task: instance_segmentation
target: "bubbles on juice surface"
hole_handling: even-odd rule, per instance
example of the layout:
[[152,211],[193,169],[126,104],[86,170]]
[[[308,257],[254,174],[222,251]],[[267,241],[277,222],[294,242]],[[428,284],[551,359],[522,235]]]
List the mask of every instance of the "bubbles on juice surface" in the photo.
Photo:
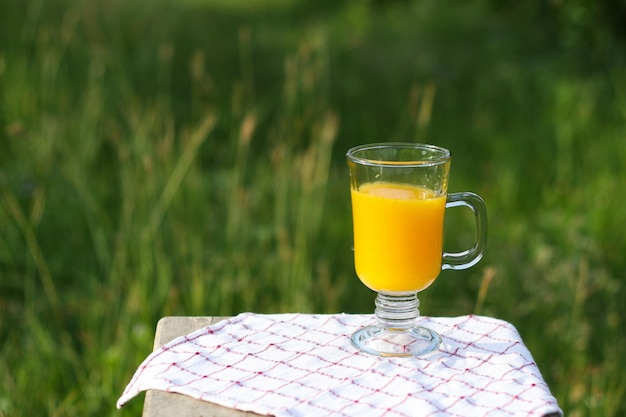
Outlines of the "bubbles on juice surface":
[[363,184],[359,187],[358,191],[362,193],[377,197],[401,200],[421,200],[435,198],[440,196],[435,191],[422,187],[409,185],[380,182],[375,182],[373,183],[367,183]]

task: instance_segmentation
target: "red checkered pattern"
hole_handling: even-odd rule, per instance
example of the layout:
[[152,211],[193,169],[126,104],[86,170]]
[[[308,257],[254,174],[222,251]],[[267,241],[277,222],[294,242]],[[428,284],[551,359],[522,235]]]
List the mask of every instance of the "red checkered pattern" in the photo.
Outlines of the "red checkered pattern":
[[392,416],[396,417],[437,416],[528,416],[563,415],[543,379],[538,368],[515,328],[507,322],[483,316],[466,316],[451,318],[422,318],[420,323],[442,334],[443,343],[439,351],[423,358],[386,358],[372,356],[357,350],[350,343],[349,335],[360,327],[374,322],[373,315],[315,315],[293,314],[263,315],[245,313],[174,340],[152,353],[140,366],[118,402],[118,408],[142,391],[150,389],[174,392],[241,410],[276,416]]

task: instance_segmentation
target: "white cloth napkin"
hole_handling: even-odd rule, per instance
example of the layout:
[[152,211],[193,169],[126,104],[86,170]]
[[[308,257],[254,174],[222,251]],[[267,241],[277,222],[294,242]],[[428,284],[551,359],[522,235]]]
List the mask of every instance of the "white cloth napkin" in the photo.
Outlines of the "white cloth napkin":
[[117,403],[118,409],[139,393],[148,389],[175,392],[240,410],[275,416],[407,416],[563,416],[556,400],[552,395],[530,353],[512,324],[497,319],[474,315],[449,318],[422,317],[419,323],[441,333],[444,342],[438,352],[419,358],[399,358],[377,357],[359,351],[351,345],[349,335],[359,327],[374,323],[373,315],[322,315],[288,314],[265,315],[245,313],[205,328],[174,340],[155,351],[141,364]]

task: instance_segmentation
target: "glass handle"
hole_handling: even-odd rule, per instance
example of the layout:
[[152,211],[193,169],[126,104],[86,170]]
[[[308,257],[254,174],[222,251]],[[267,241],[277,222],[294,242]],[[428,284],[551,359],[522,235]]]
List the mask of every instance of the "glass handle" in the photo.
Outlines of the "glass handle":
[[469,268],[478,263],[482,257],[486,245],[487,231],[487,214],[485,204],[481,197],[476,194],[469,192],[461,192],[457,193],[452,193],[447,196],[446,208],[459,207],[463,206],[471,209],[475,216],[476,226],[476,230],[474,246],[466,251],[451,253],[444,252],[443,257],[442,270],[450,269],[455,270],[461,270]]

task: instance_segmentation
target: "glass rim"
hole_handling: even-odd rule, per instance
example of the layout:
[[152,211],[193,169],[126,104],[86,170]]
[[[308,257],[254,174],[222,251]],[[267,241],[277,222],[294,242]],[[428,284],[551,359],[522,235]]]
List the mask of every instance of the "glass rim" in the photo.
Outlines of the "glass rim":
[[[416,167],[433,166],[443,164],[447,162],[451,159],[451,153],[448,149],[434,145],[422,143],[400,142],[383,142],[379,143],[374,143],[359,145],[349,149],[346,154],[348,160],[361,165],[399,167]],[[361,157],[356,154],[368,150],[387,149],[391,148],[400,149],[408,149],[421,150],[430,152],[429,156],[407,160],[396,160],[381,158]]]

